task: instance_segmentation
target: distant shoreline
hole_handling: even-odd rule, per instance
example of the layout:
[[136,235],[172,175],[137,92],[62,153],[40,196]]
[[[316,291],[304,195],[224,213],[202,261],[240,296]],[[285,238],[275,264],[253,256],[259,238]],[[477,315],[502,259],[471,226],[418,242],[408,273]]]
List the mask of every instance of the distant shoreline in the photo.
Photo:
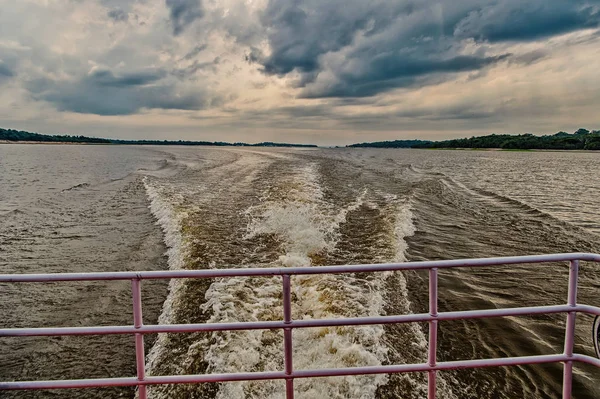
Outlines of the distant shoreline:
[[600,130],[590,130],[581,128],[573,133],[568,133],[563,131],[550,135],[537,136],[529,133],[515,135],[507,134],[491,134],[483,136],[473,136],[469,138],[461,138],[438,141],[416,140],[397,140],[391,141],[369,142],[349,145],[348,147],[389,148],[447,149],[497,150],[510,151],[547,150],[551,151],[560,150],[600,150]]
[[[472,151],[495,152],[563,152],[586,153],[600,153],[596,150],[570,149],[513,149],[491,148],[413,148],[407,147],[403,148],[395,147],[384,148],[378,147],[352,147],[355,148],[389,149],[425,150],[430,151]],[[109,146],[154,145],[163,146],[166,144],[136,143],[102,143],[80,142],[60,142],[38,141],[22,141],[0,140],[0,145],[5,144],[11,145],[16,144],[41,145],[94,145],[92,146],[105,145]],[[287,146],[266,145],[262,146],[254,144],[252,145],[231,145],[227,146],[219,145],[207,145],[203,144],[195,145],[171,143],[167,144],[167,146],[207,147],[242,147],[258,147],[281,148],[320,148],[315,145],[314,147],[306,145],[298,146],[291,145]],[[351,147],[330,147],[333,148],[353,148]]]
[[113,139],[83,136],[63,135],[50,135],[17,130],[0,128],[0,144],[98,144],[121,145],[152,145],[163,146],[167,145],[186,146],[211,146],[234,147],[273,147],[308,148],[316,148],[319,146],[312,144],[305,144],[265,141],[253,144],[242,142],[206,141],[184,140],[155,140],[143,139],[139,140]]
[[[530,133],[516,135],[498,134],[440,141],[418,140],[399,140],[359,143],[347,145],[342,148],[394,148],[485,151],[570,151],[587,152],[600,151],[600,130],[589,130],[581,128],[573,133],[567,133],[562,131],[552,135],[536,136]],[[314,144],[302,144],[266,141],[257,143],[193,140],[156,140],[144,139],[138,140],[118,139],[65,135],[48,135],[0,128],[0,144],[69,144],[145,145],[166,146],[207,146],[230,147],[261,147],[294,148],[320,148]]]
[[599,150],[569,149],[513,149],[491,148],[447,148],[408,148],[414,150],[426,150],[430,151],[434,150],[439,151],[472,151],[495,152],[569,152],[592,153],[599,153]]
[[56,142],[34,141],[18,141],[4,140],[0,140],[0,144],[38,144],[61,145],[86,145],[90,144],[95,145],[101,144],[102,145],[110,145],[110,143],[98,143],[76,142]]
[[100,145],[113,146],[174,146],[197,147],[214,147],[229,148],[233,147],[238,148],[254,148],[258,147],[273,148],[300,148],[309,149],[320,148],[316,145],[280,144],[267,144],[269,143],[249,144],[245,143],[241,145],[235,144],[229,144],[225,145],[216,143],[204,144],[184,144],[175,142],[163,143],[133,142],[128,143],[110,142],[105,143],[83,142],[75,142],[63,141],[57,142],[49,141],[19,140],[21,141],[5,140],[0,140],[0,145],[4,144],[9,145],[21,144],[36,145],[91,145],[96,146]]

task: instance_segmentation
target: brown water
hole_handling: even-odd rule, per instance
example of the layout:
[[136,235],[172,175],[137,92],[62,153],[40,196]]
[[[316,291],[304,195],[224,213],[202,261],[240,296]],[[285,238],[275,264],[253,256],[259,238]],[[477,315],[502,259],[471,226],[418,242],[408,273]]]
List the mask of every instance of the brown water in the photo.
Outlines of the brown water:
[[[171,268],[273,267],[476,257],[598,250],[600,223],[595,205],[600,188],[598,154],[344,149],[292,150],[263,149],[90,147],[74,150],[66,147],[0,146],[2,175],[0,208],[0,272],[137,270]],[[294,278],[294,318],[359,316],[425,311],[427,304],[427,277],[419,273]],[[59,339],[0,339],[0,379],[73,378],[134,375],[133,339],[98,339],[89,345],[87,338]],[[281,335],[277,332],[255,331],[206,334],[161,335],[149,352],[149,374],[281,370]],[[339,367],[423,361],[426,356],[426,326],[416,324],[388,327],[373,326],[338,329],[313,329],[295,332],[295,368]],[[3,287],[2,326],[130,324],[129,285],[102,287],[94,283],[68,287]],[[444,271],[440,273],[440,310],[479,309],[566,302],[566,265],[546,265],[541,273],[539,266]],[[281,319],[279,282],[266,279],[232,279],[172,284],[160,318],[162,322],[211,322]],[[564,315],[440,323],[440,360],[543,354],[563,351]],[[563,366],[544,366],[440,373],[440,396],[446,398],[558,398]],[[425,375],[308,379],[296,383],[298,398],[422,398],[425,393]],[[282,398],[281,383],[257,382],[152,388],[151,397]],[[575,398],[598,398],[598,370],[576,367]],[[580,301],[598,306],[599,267],[583,264]],[[155,323],[166,295],[165,285],[145,287],[146,322]],[[592,355],[591,319],[578,317],[576,350]],[[132,390],[95,390],[97,397],[132,395]],[[63,392],[64,397],[89,397],[89,391]],[[47,392],[37,396],[19,393],[9,397],[56,397]],[[168,248],[168,262],[162,255]]]

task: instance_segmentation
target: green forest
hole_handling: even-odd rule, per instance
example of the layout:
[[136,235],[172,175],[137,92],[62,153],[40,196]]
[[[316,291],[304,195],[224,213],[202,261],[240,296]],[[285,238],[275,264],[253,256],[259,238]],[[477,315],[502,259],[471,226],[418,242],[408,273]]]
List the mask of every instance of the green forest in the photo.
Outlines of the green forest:
[[539,136],[529,133],[516,135],[502,134],[495,134],[465,138],[440,141],[402,140],[365,143],[349,145],[348,147],[398,148],[460,148],[483,149],[524,150],[536,149],[559,150],[600,150],[600,130],[591,131],[586,129],[581,128],[573,133],[569,133],[561,131],[555,134]]
[[600,130],[591,131],[586,129],[579,129],[571,134],[562,131],[552,135],[537,136],[529,133],[518,135],[496,134],[467,138],[433,142],[414,145],[412,148],[497,148],[509,150],[522,149],[522,150],[533,149],[581,150],[600,150]]
[[286,143],[264,142],[253,144],[239,142],[237,143],[220,142],[177,140],[178,141],[167,140],[127,140],[113,139],[97,138],[82,136],[60,135],[48,135],[0,128],[0,141],[27,142],[70,143],[110,144],[127,145],[175,145],[198,146],[250,146],[273,147],[317,147],[316,145],[308,144],[294,144]]
[[421,145],[427,145],[433,142],[430,141],[418,140],[395,140],[393,141],[389,141],[371,142],[348,145],[347,147],[359,147],[382,148],[416,148]]
[[13,141],[31,141],[55,143],[88,143],[109,144],[112,142],[108,139],[96,138],[81,136],[59,135],[47,135],[9,129],[4,129],[0,128],[0,140]]

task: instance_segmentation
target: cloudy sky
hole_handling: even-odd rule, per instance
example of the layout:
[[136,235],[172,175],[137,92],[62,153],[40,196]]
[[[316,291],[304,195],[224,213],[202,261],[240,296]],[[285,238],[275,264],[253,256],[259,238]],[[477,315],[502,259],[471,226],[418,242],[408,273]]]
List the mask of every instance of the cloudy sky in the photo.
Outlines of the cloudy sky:
[[573,131],[580,127],[600,130],[600,0],[90,0],[0,0],[0,126],[44,133],[82,134],[109,137],[240,141],[255,142],[267,140],[331,145],[405,138],[440,139],[490,133],[552,133],[560,130]]

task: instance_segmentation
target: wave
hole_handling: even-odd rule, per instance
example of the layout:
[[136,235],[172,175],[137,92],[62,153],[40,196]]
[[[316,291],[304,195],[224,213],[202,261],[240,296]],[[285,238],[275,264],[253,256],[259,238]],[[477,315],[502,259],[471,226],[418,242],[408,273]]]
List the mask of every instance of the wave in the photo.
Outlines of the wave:
[[[150,201],[150,210],[156,219],[163,232],[164,241],[167,247],[168,266],[170,270],[179,270],[183,268],[184,262],[184,255],[186,252],[186,245],[181,234],[181,221],[186,215],[175,211],[175,201],[176,197],[169,195],[159,188],[151,183],[147,176],[143,180],[147,195]],[[173,306],[174,302],[183,283],[183,279],[171,279],[169,285],[168,294],[163,306],[162,312],[158,320],[159,324],[172,324]],[[168,334],[159,334],[157,340],[146,357],[147,370],[151,373],[152,369],[156,367],[156,363],[160,356],[161,352],[165,350],[165,342],[168,338]]]
[[180,161],[173,155],[167,154],[167,158],[162,159],[157,162],[155,167],[151,169],[147,168],[138,168],[135,173],[141,174],[145,176],[150,176],[160,178],[167,178],[175,175],[188,168],[195,168],[197,165]]
[[495,192],[476,187],[469,187],[449,177],[446,177],[440,181],[448,188],[452,190],[459,190],[468,194],[468,198],[473,199],[478,199],[490,202],[494,205],[503,205],[515,208],[519,211],[521,215],[525,215],[537,219],[544,223],[548,223],[554,226],[558,226],[572,232],[590,234],[597,234],[592,231],[584,229],[585,226],[581,227],[570,222],[566,221],[547,211],[539,209],[526,202]]
[[0,217],[5,217],[22,214],[26,214],[26,212],[27,211],[16,208],[12,209],[4,210],[0,210]]
[[74,190],[81,188],[85,188],[90,186],[90,183],[85,182],[83,183],[77,184],[71,187],[61,190],[61,192],[64,192]]

